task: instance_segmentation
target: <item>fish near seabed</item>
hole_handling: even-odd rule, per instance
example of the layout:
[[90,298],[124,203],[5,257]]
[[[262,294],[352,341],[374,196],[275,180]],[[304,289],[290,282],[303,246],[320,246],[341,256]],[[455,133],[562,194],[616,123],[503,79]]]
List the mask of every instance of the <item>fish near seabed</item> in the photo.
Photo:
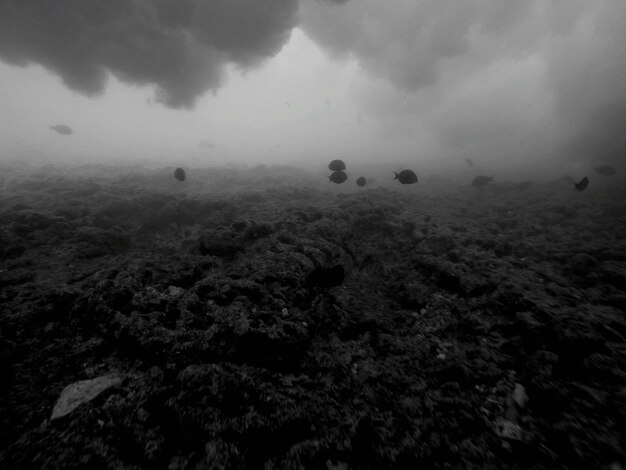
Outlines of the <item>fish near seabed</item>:
[[475,177],[472,181],[472,186],[477,187],[483,187],[494,180],[494,179],[495,178],[482,175]]
[[413,184],[418,182],[418,178],[414,171],[408,169],[404,169],[400,173],[394,172],[394,180],[398,179],[401,184]]
[[574,183],[575,188],[579,191],[582,191],[588,187],[589,181],[588,177],[584,177],[580,182],[576,183]]
[[344,182],[348,179],[347,175],[344,171],[338,170],[339,171],[335,171],[330,175],[329,180],[334,183],[339,184],[343,183]]
[[51,129],[58,133],[62,135],[69,135],[73,134],[73,131],[69,126],[65,125],[53,125],[55,126],[50,126],[50,130]]
[[342,171],[346,169],[346,167],[345,163],[341,160],[336,159],[336,160],[331,161],[328,166],[328,168],[332,171]]
[[469,158],[465,158],[464,161],[466,162],[468,166],[473,167],[474,165],[473,161]]
[[356,181],[356,184],[360,187],[362,187],[366,185],[366,178],[362,176],[363,177],[359,177]]
[[174,172],[174,176],[177,180],[182,182],[185,181],[186,177],[185,170],[179,167],[180,168],[176,168]]

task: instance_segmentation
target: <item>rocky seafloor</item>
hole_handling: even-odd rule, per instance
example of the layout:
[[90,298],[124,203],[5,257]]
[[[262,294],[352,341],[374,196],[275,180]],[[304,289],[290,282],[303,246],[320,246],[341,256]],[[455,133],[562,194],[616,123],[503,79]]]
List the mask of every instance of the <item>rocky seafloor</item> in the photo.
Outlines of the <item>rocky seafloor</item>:
[[[595,181],[582,193],[563,181],[528,185],[494,184],[480,190],[461,183],[355,187],[354,178],[339,186],[296,169],[265,167],[243,171],[207,169],[190,172],[184,184],[174,180],[171,169],[143,171],[135,167],[5,168],[0,173],[0,468],[212,468],[397,469],[401,468],[552,469],[617,469],[626,463],[626,186],[611,178]],[[101,384],[91,395],[69,397],[74,407],[59,413],[60,397],[69,384]],[[327,282],[324,274],[341,265],[346,277]]]

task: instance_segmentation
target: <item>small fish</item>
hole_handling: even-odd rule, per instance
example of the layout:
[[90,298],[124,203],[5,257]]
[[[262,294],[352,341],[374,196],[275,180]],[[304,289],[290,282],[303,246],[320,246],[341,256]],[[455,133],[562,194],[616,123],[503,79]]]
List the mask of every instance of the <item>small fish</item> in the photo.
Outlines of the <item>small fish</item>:
[[174,176],[178,181],[185,181],[186,177],[185,170],[179,167],[175,169]]
[[394,172],[394,180],[397,179],[402,184],[413,184],[418,182],[417,176],[412,170],[406,169],[399,172],[401,173]]
[[334,183],[340,184],[347,180],[348,178],[345,172],[340,170],[336,170],[338,171],[335,171],[330,175],[329,180]]
[[65,125],[53,125],[55,126],[50,126],[50,130],[51,129],[58,133],[62,135],[68,135],[73,134],[73,131],[69,126]]
[[341,285],[345,277],[345,271],[343,265],[337,263],[337,265],[327,268],[318,267],[311,272],[307,279],[307,285],[316,286],[327,288],[335,287]]
[[475,177],[472,181],[472,185],[475,187],[483,187],[487,185],[488,183],[492,182],[494,178],[482,175]]
[[516,184],[517,189],[524,190],[528,189],[532,184],[532,182],[530,181],[524,181]]
[[602,165],[600,166],[594,167],[594,170],[598,173],[605,176],[612,176],[616,174],[617,172],[615,168],[613,166],[609,165]]
[[360,177],[356,180],[356,184],[360,187],[362,187],[366,185],[366,178],[364,177]]
[[467,166],[473,167],[474,165],[473,161],[469,158],[465,158],[464,161],[469,165]]
[[579,191],[582,191],[588,187],[589,181],[588,177],[584,177],[580,182],[576,183],[574,183],[575,188]]
[[341,171],[346,169],[346,167],[345,163],[341,160],[334,160],[329,163],[328,168],[332,171]]

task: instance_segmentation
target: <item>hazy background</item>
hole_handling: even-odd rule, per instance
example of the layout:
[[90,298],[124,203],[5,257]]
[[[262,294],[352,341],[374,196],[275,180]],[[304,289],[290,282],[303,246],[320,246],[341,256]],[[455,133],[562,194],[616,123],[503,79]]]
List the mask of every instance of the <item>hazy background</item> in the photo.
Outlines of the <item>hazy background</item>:
[[[292,164],[309,168],[324,167],[331,158],[343,158],[351,168],[379,163],[445,172],[471,171],[520,177],[553,174],[582,175],[598,162],[619,166],[626,156],[626,7],[625,0],[424,0],[346,0],[0,0],[0,161],[140,162],[167,165]],[[49,128],[60,123],[72,127],[73,135],[62,135]],[[462,159],[473,158],[476,167],[470,170]]]

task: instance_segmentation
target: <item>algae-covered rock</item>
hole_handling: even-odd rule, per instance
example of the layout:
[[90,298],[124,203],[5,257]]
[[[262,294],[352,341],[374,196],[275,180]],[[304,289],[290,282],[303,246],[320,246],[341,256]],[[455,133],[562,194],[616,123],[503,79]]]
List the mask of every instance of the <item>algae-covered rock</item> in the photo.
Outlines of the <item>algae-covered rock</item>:
[[123,379],[116,375],[106,375],[92,379],[79,381],[65,387],[61,393],[53,409],[51,417],[52,420],[58,419],[69,414],[81,405],[94,399],[103,392],[108,389],[120,385]]

